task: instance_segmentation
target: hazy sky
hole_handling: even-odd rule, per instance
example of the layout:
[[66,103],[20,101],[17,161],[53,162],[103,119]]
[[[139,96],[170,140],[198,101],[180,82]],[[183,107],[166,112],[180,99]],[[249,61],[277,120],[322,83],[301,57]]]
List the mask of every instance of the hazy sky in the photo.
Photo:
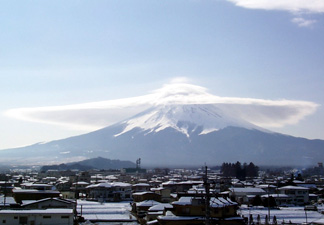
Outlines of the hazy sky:
[[305,102],[319,105],[316,109],[292,123],[270,129],[286,134],[314,139],[324,139],[324,1],[310,0],[167,0],[160,1],[148,0],[111,1],[107,0],[77,1],[2,1],[0,7],[0,101],[0,149],[20,146],[72,136],[87,132],[83,129],[22,120],[8,116],[8,110],[20,108],[50,107],[106,101],[147,95],[178,77],[185,77],[188,82],[207,89],[208,93],[216,96],[245,99],[254,99],[270,101],[282,101]]

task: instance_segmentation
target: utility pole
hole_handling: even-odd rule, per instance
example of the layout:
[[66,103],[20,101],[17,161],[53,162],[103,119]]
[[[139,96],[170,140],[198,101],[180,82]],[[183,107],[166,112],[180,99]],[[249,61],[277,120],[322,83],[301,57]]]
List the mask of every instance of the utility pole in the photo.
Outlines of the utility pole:
[[206,219],[205,221],[205,225],[210,225],[210,188],[209,184],[210,185],[208,181],[208,170],[207,172],[208,167],[206,165],[205,167],[204,183],[205,189],[205,215]]
[[78,192],[78,174],[76,174],[75,187],[75,203],[74,218],[75,223],[77,220],[77,214],[78,216],[77,211],[77,203],[79,195]]
[[3,204],[4,204],[3,206],[5,209],[6,205],[6,201],[7,187],[7,177],[5,177],[4,192],[4,199]]
[[141,168],[140,163],[141,165],[141,158],[138,158],[136,161],[136,169],[140,170],[139,169]]
[[267,188],[268,196],[268,223],[270,220],[270,201],[269,190],[270,184],[268,184],[268,190]]

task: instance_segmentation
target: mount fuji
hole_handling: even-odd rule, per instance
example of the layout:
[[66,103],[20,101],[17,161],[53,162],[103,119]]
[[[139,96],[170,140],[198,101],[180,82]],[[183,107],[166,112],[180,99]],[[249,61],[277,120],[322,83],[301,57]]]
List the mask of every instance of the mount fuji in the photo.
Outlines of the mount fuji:
[[90,133],[45,143],[40,143],[20,148],[0,150],[0,162],[12,162],[12,164],[50,164],[76,161],[100,156],[108,158],[134,161],[138,158],[142,158],[143,166],[200,166],[206,163],[210,165],[219,165],[223,162],[252,162],[258,165],[310,165],[324,161],[324,140],[311,140],[275,133],[257,126],[233,115],[225,108],[209,104],[166,104],[152,107],[126,120]]

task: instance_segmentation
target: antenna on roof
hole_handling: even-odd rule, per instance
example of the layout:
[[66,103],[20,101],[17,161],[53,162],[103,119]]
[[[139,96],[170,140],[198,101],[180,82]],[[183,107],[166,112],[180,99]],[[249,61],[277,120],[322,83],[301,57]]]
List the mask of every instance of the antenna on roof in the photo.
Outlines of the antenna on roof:
[[141,162],[141,158],[138,158],[136,161],[136,169],[140,169],[141,167],[140,166]]
[[205,195],[205,216],[206,218],[205,225],[210,225],[210,185],[208,179],[208,168],[206,164],[205,165],[205,172],[204,179]]

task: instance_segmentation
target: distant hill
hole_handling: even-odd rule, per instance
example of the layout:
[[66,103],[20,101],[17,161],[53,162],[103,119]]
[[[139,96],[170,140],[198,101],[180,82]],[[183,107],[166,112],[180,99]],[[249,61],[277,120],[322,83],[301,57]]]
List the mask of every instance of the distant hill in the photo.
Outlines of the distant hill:
[[100,157],[96,157],[98,158],[93,158],[77,162],[74,162],[65,164],[53,165],[49,165],[41,167],[40,171],[55,170],[76,170],[74,169],[80,170],[84,170],[82,171],[93,169],[105,170],[114,169],[128,168],[132,168],[136,167],[136,164],[130,161],[113,160]]
[[74,163],[70,165],[65,164],[53,165],[46,165],[41,167],[40,170],[41,171],[45,172],[49,170],[56,170],[60,171],[69,170],[76,170],[85,171],[93,169],[96,169],[93,167],[89,166],[85,166],[81,165],[78,163]]
[[[136,164],[130,161],[113,160],[101,157],[96,157],[98,158],[93,158],[85,160],[78,162],[80,165],[92,167],[98,169],[112,169],[131,168],[135,168],[136,166]],[[70,165],[74,163],[69,163],[66,165]]]

